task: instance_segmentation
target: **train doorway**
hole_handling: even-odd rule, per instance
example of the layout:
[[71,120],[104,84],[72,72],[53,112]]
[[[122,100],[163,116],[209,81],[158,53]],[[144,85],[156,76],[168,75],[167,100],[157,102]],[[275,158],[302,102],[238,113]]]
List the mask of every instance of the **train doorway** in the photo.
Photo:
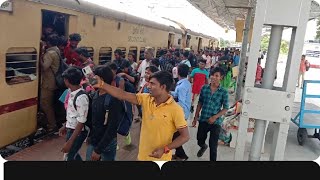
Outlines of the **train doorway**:
[[202,38],[199,37],[198,47],[198,51],[200,51],[201,48],[202,50]]
[[[40,46],[39,61],[42,61],[42,57],[43,57],[47,49],[46,42],[49,35],[54,34],[58,35],[60,42],[64,41],[64,46],[59,46],[60,52],[63,58],[63,50],[65,45],[67,45],[68,33],[69,15],[53,11],[45,10],[41,10],[42,20],[41,25]],[[62,122],[65,118],[65,111],[63,105],[59,100],[60,95],[62,94],[61,90],[56,90],[54,93],[54,102],[53,106],[55,110],[55,119],[57,123],[57,127],[61,126]],[[38,85],[38,127],[46,128],[47,124],[47,119],[45,114],[40,106],[41,94],[41,79]],[[38,63],[39,75],[40,80],[41,78],[41,63]]]
[[42,31],[41,40],[43,37],[44,39],[47,34],[54,33],[58,35],[58,36],[62,36],[66,37],[68,34],[68,30],[67,26],[69,19],[69,15],[53,11],[46,10],[42,10]]
[[168,49],[172,48],[174,40],[174,34],[170,33],[169,32],[168,39]]

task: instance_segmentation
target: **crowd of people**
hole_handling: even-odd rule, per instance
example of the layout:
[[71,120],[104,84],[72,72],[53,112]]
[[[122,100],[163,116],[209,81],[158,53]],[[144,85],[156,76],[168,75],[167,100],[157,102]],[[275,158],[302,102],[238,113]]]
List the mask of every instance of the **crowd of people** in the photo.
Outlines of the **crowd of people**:
[[[136,54],[130,52],[126,60],[120,48],[114,51],[114,60],[103,65],[97,65],[91,60],[90,55],[86,48],[77,46],[81,40],[81,35],[76,33],[70,34],[68,40],[55,34],[45,33],[43,39],[43,55],[41,59],[41,78],[40,107],[47,119],[47,132],[59,131],[59,135],[66,135],[66,142],[60,151],[66,153],[66,160],[83,160],[78,152],[85,140],[88,145],[85,160],[115,160],[117,149],[117,136],[122,122],[126,117],[130,118],[128,125],[129,129],[124,135],[129,145],[131,140],[130,134],[130,121],[141,122],[141,125],[138,160],[188,160],[188,156],[182,147],[190,138],[187,123],[188,119],[193,118],[192,127],[198,127],[197,139],[200,149],[196,156],[201,157],[208,147],[210,148],[210,160],[215,161],[217,156],[217,149],[222,119],[229,107],[228,91],[231,86],[231,80],[235,78],[231,69],[239,64],[239,50],[234,48],[214,48],[196,51],[189,49],[176,49],[172,48],[159,50],[157,58],[154,48],[145,48],[144,60],[136,62]],[[210,132],[209,145],[205,144],[208,132]],[[62,78],[64,86],[58,86],[59,77]],[[61,121],[57,121],[59,112],[62,117]],[[138,114],[137,118],[133,120],[134,114]],[[198,104],[195,111],[193,107]],[[175,148],[175,154],[171,153]]]

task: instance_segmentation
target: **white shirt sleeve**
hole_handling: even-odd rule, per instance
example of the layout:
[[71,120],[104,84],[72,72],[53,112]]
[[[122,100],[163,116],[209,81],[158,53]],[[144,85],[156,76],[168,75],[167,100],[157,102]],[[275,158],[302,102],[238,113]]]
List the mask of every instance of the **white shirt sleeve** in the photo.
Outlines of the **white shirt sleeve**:
[[76,117],[77,121],[81,123],[85,123],[86,122],[89,108],[89,101],[88,96],[84,94],[85,95],[80,95],[77,99],[76,101],[77,111],[79,115],[79,116]]
[[143,60],[140,65],[138,69],[138,73],[142,74],[142,68],[144,65],[145,60]]

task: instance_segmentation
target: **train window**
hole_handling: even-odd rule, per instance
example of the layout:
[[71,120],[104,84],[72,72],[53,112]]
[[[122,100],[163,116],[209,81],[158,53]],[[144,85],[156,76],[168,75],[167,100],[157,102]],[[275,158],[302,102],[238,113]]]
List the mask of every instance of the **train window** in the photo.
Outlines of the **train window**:
[[123,54],[123,58],[126,58],[126,48],[124,47],[119,47],[115,49],[120,49],[121,50]]
[[145,47],[141,47],[140,49],[140,53],[139,60],[144,60],[145,59],[144,56]]
[[92,47],[86,47],[87,50],[90,55],[91,60],[93,60],[94,50]]
[[112,61],[112,48],[110,47],[103,47],[100,49],[99,56],[99,65],[102,65]]
[[35,80],[37,75],[37,52],[35,48],[21,48],[16,47],[14,48],[9,48],[6,53],[6,83],[10,85],[28,82]]
[[137,50],[138,52],[137,47],[130,47],[129,49],[129,53],[133,53],[134,55],[135,61],[137,61]]

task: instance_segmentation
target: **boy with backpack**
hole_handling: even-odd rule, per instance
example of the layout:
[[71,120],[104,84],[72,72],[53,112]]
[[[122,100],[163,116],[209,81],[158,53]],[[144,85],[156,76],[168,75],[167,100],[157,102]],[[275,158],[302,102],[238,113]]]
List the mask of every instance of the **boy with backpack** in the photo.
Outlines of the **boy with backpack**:
[[[92,127],[88,139],[88,144],[86,155],[86,159],[87,161],[91,160],[96,161],[100,160],[105,161],[114,161],[116,156],[117,142],[117,132],[121,119],[122,121],[124,109],[123,103],[124,102],[112,97],[103,90],[99,89],[93,94],[92,99]],[[102,65],[104,66],[99,66],[95,69],[94,74],[104,81],[105,83],[110,85],[114,78],[113,72],[111,70],[108,66]]]
[[61,151],[67,153],[66,158],[67,161],[78,160],[82,161],[82,159],[78,152],[87,136],[88,133],[85,127],[85,123],[87,122],[87,117],[89,109],[89,98],[81,87],[80,83],[83,77],[81,70],[75,67],[70,67],[62,74],[65,84],[69,89],[70,93],[70,96],[68,100],[68,104],[66,116],[66,122],[63,126],[59,131],[60,136],[66,134],[66,142],[63,147]]
[[[127,80],[121,77],[117,76],[117,74],[118,66],[114,63],[109,63],[107,66],[112,70],[113,74],[113,80],[111,84],[111,85],[119,88],[123,90],[128,92],[135,93],[136,91],[136,90],[133,84],[132,84]],[[131,123],[133,119],[132,104],[126,101],[123,103],[125,103],[126,111],[124,112],[130,120],[128,125],[131,127]],[[123,131],[123,133],[120,132],[121,135],[125,136],[125,143],[126,145],[130,145],[131,143],[131,137],[130,132]],[[118,150],[118,147],[117,148]]]

